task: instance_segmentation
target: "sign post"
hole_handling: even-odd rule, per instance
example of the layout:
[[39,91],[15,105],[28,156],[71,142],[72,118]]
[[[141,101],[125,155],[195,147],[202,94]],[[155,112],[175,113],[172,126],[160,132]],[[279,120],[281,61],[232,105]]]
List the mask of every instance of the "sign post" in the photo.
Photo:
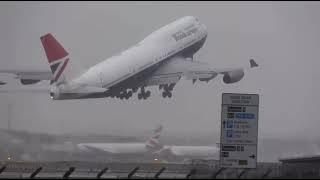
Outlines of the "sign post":
[[220,167],[237,168],[256,168],[257,164],[257,152],[258,130],[258,121],[259,99],[259,94],[243,94],[223,93],[222,96],[221,123],[220,150]]

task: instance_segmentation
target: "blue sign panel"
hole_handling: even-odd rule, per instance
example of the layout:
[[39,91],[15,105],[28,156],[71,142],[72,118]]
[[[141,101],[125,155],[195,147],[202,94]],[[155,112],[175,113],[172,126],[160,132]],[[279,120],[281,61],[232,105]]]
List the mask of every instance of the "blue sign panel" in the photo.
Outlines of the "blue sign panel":
[[233,122],[231,121],[227,121],[227,128],[233,128]]
[[231,130],[227,130],[227,138],[232,138],[233,131]]
[[236,113],[235,116],[236,118],[243,119],[254,119],[254,114],[250,113]]

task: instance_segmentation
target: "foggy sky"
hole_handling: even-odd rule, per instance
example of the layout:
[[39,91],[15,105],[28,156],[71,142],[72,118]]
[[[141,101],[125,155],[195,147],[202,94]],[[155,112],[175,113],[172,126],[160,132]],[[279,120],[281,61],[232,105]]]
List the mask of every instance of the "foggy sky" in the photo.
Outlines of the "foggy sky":
[[[259,138],[289,138],[310,139],[319,137],[318,129],[320,125],[319,112],[319,89],[320,41],[320,2],[314,2],[0,2],[0,69],[31,69],[50,70],[39,37],[47,33],[51,32],[70,54],[70,60],[85,68],[89,67],[133,45],[155,30],[181,17],[188,15],[195,16],[208,27],[208,37],[206,43],[195,56],[196,61],[209,62],[214,68],[237,67],[247,67],[249,58],[255,58],[261,67],[246,71],[243,81],[233,84],[223,84],[221,75],[208,83],[202,82],[192,85],[192,81],[180,81],[173,91],[173,99],[163,99],[157,87],[151,88],[151,97],[146,100],[139,101],[136,96],[128,100],[122,100],[109,98],[101,99],[52,101],[47,94],[0,94],[1,127],[7,127],[7,105],[12,103],[12,128],[37,132],[59,133],[82,132],[92,132],[122,135],[135,135],[153,128],[160,123],[164,125],[164,134],[185,137],[209,135],[218,142],[220,137],[221,94],[225,92],[232,93],[260,93]],[[0,75],[0,80],[9,80],[9,87],[19,87],[19,82],[11,76]],[[47,84],[42,82],[38,86]]]

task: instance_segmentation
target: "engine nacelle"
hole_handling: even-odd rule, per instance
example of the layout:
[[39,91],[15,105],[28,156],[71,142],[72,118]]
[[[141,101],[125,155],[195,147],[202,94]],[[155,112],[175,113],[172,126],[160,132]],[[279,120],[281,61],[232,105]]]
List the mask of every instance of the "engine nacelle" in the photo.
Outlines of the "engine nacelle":
[[58,87],[54,85],[52,85],[50,89],[50,97],[51,99],[56,100],[60,98],[60,91],[59,87]]
[[237,71],[233,71],[225,73],[223,78],[223,82],[227,84],[234,83],[240,81],[244,76],[244,71],[242,70],[235,70]]
[[20,82],[24,85],[34,84],[40,82],[40,80],[26,79],[20,79]]
[[215,77],[219,74],[215,73],[213,74],[209,77],[203,78],[199,78],[200,81],[204,81],[209,82],[210,80],[215,78]]

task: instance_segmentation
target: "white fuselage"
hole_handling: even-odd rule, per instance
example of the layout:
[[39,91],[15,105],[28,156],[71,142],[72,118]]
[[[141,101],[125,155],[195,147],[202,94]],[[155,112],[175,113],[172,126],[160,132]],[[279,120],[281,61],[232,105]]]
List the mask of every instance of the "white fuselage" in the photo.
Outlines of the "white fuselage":
[[83,151],[87,151],[90,152],[92,148],[93,149],[97,149],[104,152],[112,154],[141,154],[145,153],[149,151],[145,144],[143,143],[87,143],[83,144],[78,144],[78,148]]
[[176,156],[187,157],[210,157],[217,156],[217,155],[219,152],[219,148],[218,148],[214,146],[168,146],[163,148],[169,149],[172,154],[172,155]]
[[126,79],[135,75],[143,71],[152,66],[156,65],[170,57],[179,53],[196,43],[206,38],[207,34],[206,27],[197,20],[198,19],[189,15],[178,20],[159,29],[134,46],[126,50],[121,53],[111,57],[92,67],[79,77],[70,82],[69,85],[81,86],[102,87],[107,89]]

